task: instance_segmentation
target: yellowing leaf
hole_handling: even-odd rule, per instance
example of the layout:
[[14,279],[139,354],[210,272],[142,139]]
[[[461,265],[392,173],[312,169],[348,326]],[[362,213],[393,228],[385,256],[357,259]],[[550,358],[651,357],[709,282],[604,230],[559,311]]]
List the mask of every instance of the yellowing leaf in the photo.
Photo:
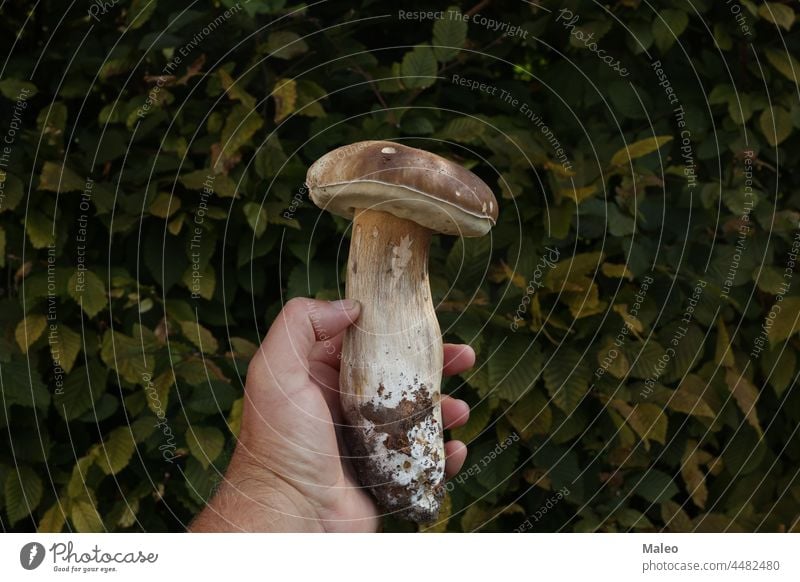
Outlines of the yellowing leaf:
[[693,440],[687,440],[685,451],[682,461],[681,470],[681,474],[686,484],[689,493],[696,506],[704,509],[708,496],[708,491],[705,480],[705,474],[701,468],[701,465],[707,464],[714,459],[708,452],[698,448],[697,442]]
[[53,362],[62,367],[65,372],[69,373],[72,369],[79,353],[82,347],[82,338],[80,334],[63,325],[59,325],[54,332],[49,340],[50,351]]
[[649,449],[649,439],[663,444],[665,443],[667,430],[667,418],[660,406],[648,403],[639,403],[632,406],[619,399],[610,401],[609,406],[617,411],[641,438],[644,444],[645,449]]
[[25,316],[18,324],[15,331],[15,338],[23,353],[27,353],[31,345],[40,337],[47,327],[47,321],[45,315],[34,314]]
[[745,416],[748,423],[761,435],[762,431],[757,414],[756,405],[759,395],[758,388],[754,385],[743,375],[733,368],[728,368],[725,375],[725,379],[734,399]]
[[774,147],[781,143],[790,136],[793,130],[793,124],[791,114],[784,108],[780,106],[774,106],[763,111],[759,118],[759,127],[770,145]]
[[189,449],[194,457],[206,468],[220,455],[224,447],[225,442],[225,438],[223,434],[219,429],[212,427],[191,427],[186,434],[186,439]]
[[577,205],[578,205],[585,200],[593,196],[597,191],[597,187],[594,185],[590,185],[579,188],[568,188],[560,190],[561,196],[570,199]]
[[181,206],[181,200],[177,197],[167,192],[159,192],[149,207],[150,213],[155,216],[166,219],[179,210]]
[[274,122],[279,123],[295,111],[297,99],[297,89],[296,82],[292,79],[280,79],[276,81],[272,94],[275,103]]
[[775,24],[788,31],[790,30],[795,20],[795,14],[791,7],[785,4],[781,4],[774,2],[766,2],[759,7],[758,14],[765,20]]
[[601,271],[604,276],[611,278],[625,278],[632,282],[634,276],[632,272],[623,264],[602,263],[601,267]]
[[[800,297],[787,297],[780,303],[781,309],[780,316],[773,319],[772,323],[767,332],[770,344],[774,346],[788,339],[800,330]],[[766,322],[762,324],[766,327]]]
[[795,82],[800,76],[800,63],[792,55],[785,51],[780,51],[773,49],[766,49],[766,55],[767,59],[771,65],[789,80]]
[[104,531],[103,522],[95,506],[90,499],[84,498],[71,502],[70,517],[75,530],[80,533],[91,533]]
[[718,329],[715,355],[715,359],[719,365],[727,367],[734,366],[735,362],[729,334],[721,316],[718,320],[717,330]]
[[672,140],[673,136],[662,136],[658,137],[647,138],[633,143],[617,151],[612,157],[610,162],[612,166],[621,166],[628,163],[629,159],[632,160],[642,157],[656,151],[664,145]]
[[108,305],[108,299],[105,286],[102,280],[93,271],[76,271],[70,278],[68,282],[68,293],[82,308],[89,317],[93,317]]
[[218,347],[218,343],[211,332],[201,325],[193,321],[182,321],[180,324],[183,335],[204,353],[213,353],[217,351]]
[[108,438],[102,442],[96,455],[97,459],[97,464],[103,472],[109,475],[118,473],[127,466],[135,450],[135,444],[131,430],[129,426],[123,426],[112,431]]
[[216,286],[216,276],[214,268],[211,264],[206,265],[205,270],[199,271],[190,264],[190,265],[184,273],[182,277],[183,282],[192,294],[193,297],[198,296],[208,300],[212,299]]
[[711,418],[715,417],[714,411],[703,398],[704,394],[709,393],[710,394],[712,390],[703,379],[694,374],[689,374],[683,380],[677,388],[669,393],[666,399],[666,406],[674,411],[689,415]]
[[561,300],[568,306],[573,317],[578,319],[600,313],[605,310],[607,303],[599,299],[599,289],[596,284],[590,283],[588,287],[588,292],[584,291],[572,292],[564,292],[561,296]]
[[613,310],[620,315],[628,329],[635,334],[640,333],[644,331],[644,327],[639,319],[628,312],[627,305],[623,304],[617,304],[613,306]]
[[572,291],[587,290],[592,282],[585,275],[594,272],[603,260],[604,256],[603,252],[580,253],[558,262],[548,273],[545,278],[545,286],[549,289],[555,291],[567,290]]
[[39,522],[37,529],[37,533],[60,533],[63,529],[65,523],[66,517],[64,514],[64,503],[56,502],[45,512]]
[[225,90],[228,97],[232,100],[238,100],[245,106],[251,109],[255,108],[256,102],[254,97],[245,91],[241,83],[241,79],[234,80],[228,72],[223,69],[219,69],[218,72],[222,86]]
[[238,437],[241,427],[241,420],[243,409],[243,398],[239,398],[233,402],[227,421],[227,426],[234,437]]
[[39,190],[43,190],[57,192],[65,192],[83,190],[86,183],[74,171],[64,165],[48,161],[44,163],[40,177]]

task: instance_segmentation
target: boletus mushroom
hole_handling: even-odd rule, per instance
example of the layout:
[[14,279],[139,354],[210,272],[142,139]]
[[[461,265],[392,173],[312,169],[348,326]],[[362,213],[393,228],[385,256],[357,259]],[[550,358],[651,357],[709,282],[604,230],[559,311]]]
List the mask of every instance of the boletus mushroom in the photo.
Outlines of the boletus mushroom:
[[443,348],[441,333],[431,296],[427,263],[432,233],[472,237],[485,235],[495,223],[498,213],[497,202],[490,188],[468,169],[435,154],[387,141],[365,141],[334,149],[313,164],[306,175],[311,198],[320,208],[353,220],[346,280],[346,297],[358,300],[362,306],[359,320],[345,332],[341,358],[340,395],[345,422],[345,441],[361,484],[369,489],[384,510],[420,523],[436,520],[444,494],[445,458],[440,400]]

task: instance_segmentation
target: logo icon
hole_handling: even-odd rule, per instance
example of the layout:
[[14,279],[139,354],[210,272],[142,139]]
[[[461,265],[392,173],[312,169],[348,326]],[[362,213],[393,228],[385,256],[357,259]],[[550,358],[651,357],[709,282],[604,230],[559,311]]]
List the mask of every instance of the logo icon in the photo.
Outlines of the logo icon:
[[33,570],[40,566],[45,557],[45,549],[43,545],[37,542],[29,542],[23,546],[20,552],[20,562],[23,568],[27,570]]

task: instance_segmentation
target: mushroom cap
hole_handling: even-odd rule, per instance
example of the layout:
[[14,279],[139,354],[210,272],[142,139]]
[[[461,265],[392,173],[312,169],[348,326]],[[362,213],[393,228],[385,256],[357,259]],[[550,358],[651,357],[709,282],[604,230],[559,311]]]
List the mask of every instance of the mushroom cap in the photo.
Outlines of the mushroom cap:
[[498,211],[497,202],[490,188],[477,176],[462,166],[429,152],[387,141],[363,141],[335,149],[317,160],[308,171],[306,180],[312,201],[319,207],[347,218],[353,218],[356,209],[369,209],[386,212],[415,222],[436,232],[471,237],[485,235],[496,222]]

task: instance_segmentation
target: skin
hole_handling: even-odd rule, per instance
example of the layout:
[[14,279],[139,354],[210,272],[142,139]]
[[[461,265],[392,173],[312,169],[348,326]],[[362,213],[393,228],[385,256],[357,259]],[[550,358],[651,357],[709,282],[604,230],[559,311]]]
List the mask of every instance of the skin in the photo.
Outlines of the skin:
[[[369,494],[359,487],[346,453],[342,451],[337,425],[342,424],[339,397],[339,361],[343,331],[359,317],[360,305],[352,300],[330,302],[299,298],[288,302],[277,318],[248,368],[241,427],[238,443],[219,489],[188,529],[195,532],[373,532],[378,530],[381,514]],[[443,373],[449,375],[461,373],[474,365],[475,355],[470,346],[445,344]],[[462,425],[468,420],[469,408],[465,402],[444,395],[442,402],[443,419],[446,429]],[[447,476],[453,476],[459,471],[466,457],[466,446],[458,440],[445,443]]]

